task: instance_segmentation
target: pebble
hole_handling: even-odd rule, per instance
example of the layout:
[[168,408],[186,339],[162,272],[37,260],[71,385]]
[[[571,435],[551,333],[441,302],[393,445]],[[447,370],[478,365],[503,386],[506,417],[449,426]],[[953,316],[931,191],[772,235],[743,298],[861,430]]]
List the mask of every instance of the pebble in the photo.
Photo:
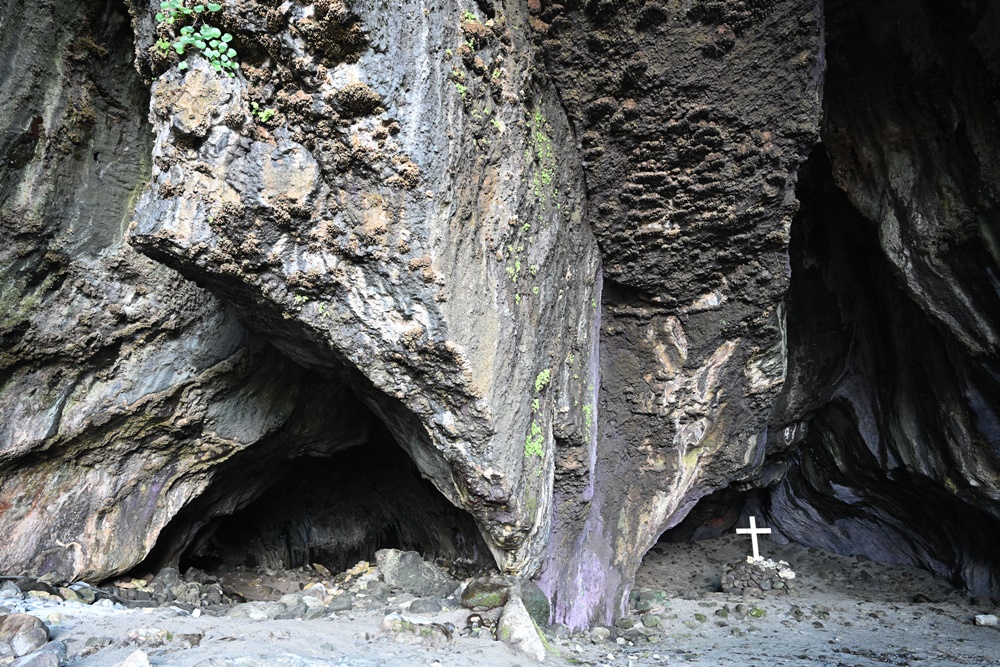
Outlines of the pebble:
[[345,594],[338,597],[331,601],[328,607],[329,611],[332,612],[347,611],[353,609],[353,601],[350,595]]
[[1000,620],[996,615],[990,614],[983,614],[979,615],[976,615],[974,619],[976,626],[989,627],[996,627],[1000,624]]
[[442,605],[437,599],[431,598],[422,598],[413,601],[408,608],[411,613],[421,613],[425,614],[430,613],[437,613],[442,611]]
[[116,667],[151,667],[147,655],[144,651],[140,650],[131,654],[123,661],[114,666]]
[[655,628],[661,626],[662,620],[659,616],[652,614],[646,614],[641,617],[642,624],[648,628]]
[[114,641],[111,637],[105,636],[94,636],[87,639],[85,643],[85,647],[95,647],[102,648],[111,645]]

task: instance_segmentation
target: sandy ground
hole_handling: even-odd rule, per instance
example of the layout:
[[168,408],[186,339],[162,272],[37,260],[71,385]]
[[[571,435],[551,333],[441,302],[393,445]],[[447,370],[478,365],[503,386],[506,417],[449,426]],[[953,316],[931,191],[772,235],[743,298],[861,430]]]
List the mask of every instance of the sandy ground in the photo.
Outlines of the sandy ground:
[[[842,667],[913,665],[923,667],[1000,666],[1000,630],[973,625],[974,614],[1000,613],[993,604],[974,600],[941,580],[914,568],[888,566],[796,546],[761,545],[765,556],[788,561],[796,574],[797,593],[755,597],[717,593],[723,565],[745,556],[747,540],[735,536],[683,545],[658,544],[646,557],[636,587],[656,600],[651,611],[662,619],[653,642],[628,641],[616,627],[610,640],[595,643],[587,633],[550,639],[552,652],[545,664],[638,667],[675,664],[736,667],[796,665]],[[66,642],[72,667],[112,667],[137,650],[145,650],[151,664],[191,667],[319,667],[339,665],[382,667],[510,667],[537,664],[498,641],[458,636],[451,642],[435,646],[401,644],[378,632],[384,611],[366,610],[343,612],[335,620],[252,620],[204,615],[197,617],[177,609],[129,610],[78,604],[32,601],[33,613],[49,623],[53,638]],[[463,626],[467,611],[458,610],[421,618]],[[763,610],[764,616],[738,618],[737,607]],[[142,639],[166,635],[170,639],[162,645]]]

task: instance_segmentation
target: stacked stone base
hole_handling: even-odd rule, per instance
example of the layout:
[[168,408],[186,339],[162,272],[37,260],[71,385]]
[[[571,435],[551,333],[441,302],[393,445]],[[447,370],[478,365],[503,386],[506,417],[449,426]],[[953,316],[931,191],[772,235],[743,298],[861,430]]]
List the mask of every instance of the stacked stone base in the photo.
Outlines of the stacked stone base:
[[721,584],[723,592],[728,592],[746,594],[789,594],[795,587],[794,579],[796,574],[790,569],[788,562],[783,561],[775,561],[768,559],[755,559],[749,557],[745,560],[726,566],[721,578]]

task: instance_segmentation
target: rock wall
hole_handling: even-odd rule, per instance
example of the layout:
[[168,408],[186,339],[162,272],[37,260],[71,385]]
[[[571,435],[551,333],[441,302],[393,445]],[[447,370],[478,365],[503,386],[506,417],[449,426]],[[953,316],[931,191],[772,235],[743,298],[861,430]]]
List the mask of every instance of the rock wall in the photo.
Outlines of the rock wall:
[[[204,59],[192,56],[187,73],[157,59],[151,36],[140,45],[159,78],[153,83],[151,121],[156,135],[152,181],[138,205],[130,242],[232,302],[250,325],[298,363],[349,383],[443,494],[477,518],[501,568],[530,574],[538,571],[551,527],[552,475],[560,448],[587,449],[594,439],[593,422],[585,416],[597,383],[594,344],[600,252],[584,218],[584,187],[567,126],[552,88],[534,77],[518,4],[490,16],[455,3],[414,2],[275,5],[250,1],[212,18],[234,35],[247,78],[217,77]],[[253,104],[276,112],[268,122],[253,114]]]
[[[150,175],[151,132],[145,119],[149,93],[133,67],[133,42],[125,7],[100,2],[4,3],[2,100],[4,165],[0,178],[0,305],[0,531],[6,536],[0,554],[0,572],[55,573],[65,578],[97,580],[128,570],[145,557],[170,519],[215,480],[218,468],[252,444],[265,441],[282,455],[311,447],[331,449],[363,440],[367,418],[340,387],[289,362],[247,331],[228,307],[174,272],[134,252],[123,240],[133,207]],[[300,396],[329,401],[325,410],[301,414]],[[245,483],[242,493],[253,496],[268,480]],[[230,511],[241,501],[238,495],[226,499]]]
[[[211,14],[239,54],[240,76],[219,76],[202,56],[188,52],[185,71],[158,41],[174,34],[154,19],[158,1],[3,3],[0,175],[0,323],[0,532],[13,537],[0,551],[0,570],[93,579],[172,562],[209,538],[219,519],[245,508],[305,456],[329,457],[356,446],[350,460],[365,461],[387,432],[449,503],[468,512],[503,571],[537,577],[553,603],[553,619],[577,627],[618,617],[644,552],[709,492],[755,489],[760,509],[784,535],[803,542],[923,565],[996,595],[997,508],[997,164],[997,2],[974,1],[948,8],[928,2],[819,0],[548,0],[246,1]],[[446,551],[444,519],[425,538]]]
[[800,199],[810,202],[793,228],[792,286],[789,298],[789,379],[772,415],[771,460],[763,476],[770,483],[787,468],[787,476],[763,501],[773,523],[795,541],[894,562],[913,563],[960,581],[976,594],[1000,597],[997,530],[1000,525],[1000,436],[997,335],[999,309],[997,232],[1000,130],[993,120],[1000,87],[1000,60],[991,36],[1000,25],[996,2],[957,6],[906,2],[855,3],[842,0],[827,3],[829,60],[822,139]]

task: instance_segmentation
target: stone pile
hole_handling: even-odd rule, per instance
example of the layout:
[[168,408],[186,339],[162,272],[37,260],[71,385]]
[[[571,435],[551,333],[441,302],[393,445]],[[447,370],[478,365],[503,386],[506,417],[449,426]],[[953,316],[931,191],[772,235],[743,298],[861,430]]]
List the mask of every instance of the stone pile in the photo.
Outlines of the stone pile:
[[[168,614],[198,617],[205,616],[264,621],[333,619],[358,612],[382,613],[381,635],[400,644],[447,645],[459,637],[499,640],[536,661],[544,659],[547,650],[540,628],[547,626],[551,612],[547,598],[535,582],[498,574],[458,581],[443,568],[422,559],[419,553],[388,549],[377,552],[375,564],[364,561],[337,575],[320,565],[286,571],[237,568],[217,579],[192,567],[182,576],[175,568],[165,568],[153,578],[122,579],[98,588],[82,582],[68,583],[23,577],[0,578],[0,667],[64,667],[67,663],[66,645],[52,640],[44,618],[57,625],[67,620],[62,611],[91,605],[112,610],[165,607]],[[145,626],[131,629],[124,638],[92,636],[70,656],[72,662],[108,649],[141,648],[115,667],[148,667],[147,650],[180,650],[201,645],[203,633],[179,633],[168,628]],[[247,602],[241,590],[263,596]]]
[[745,594],[754,593],[778,593],[789,594],[795,587],[794,580],[795,574],[790,568],[788,563],[784,561],[774,561],[770,559],[747,557],[746,561],[739,561],[726,567],[721,578],[721,585],[723,592],[729,592]]
[[177,605],[188,610],[198,607],[207,607],[228,604],[233,601],[224,593],[221,585],[203,573],[193,568],[187,572],[186,579],[182,577],[177,569],[168,567],[162,570],[151,580],[136,579],[116,583],[107,590],[115,600],[130,608],[153,607],[168,605]]

